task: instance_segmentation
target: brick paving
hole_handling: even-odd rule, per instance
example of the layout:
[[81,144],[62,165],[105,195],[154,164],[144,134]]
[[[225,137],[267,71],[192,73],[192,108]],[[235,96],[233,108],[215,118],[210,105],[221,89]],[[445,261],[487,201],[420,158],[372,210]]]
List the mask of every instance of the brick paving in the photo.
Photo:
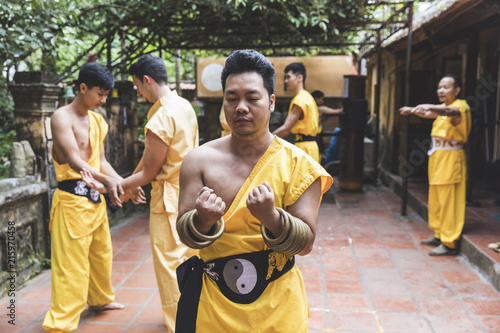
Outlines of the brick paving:
[[[399,217],[400,199],[385,187],[365,187],[365,191],[360,193],[335,192],[335,201],[328,195],[321,205],[318,226],[318,235],[313,252],[308,256],[296,258],[304,277],[310,309],[310,332],[384,332],[388,333],[421,332],[472,332],[500,332],[500,295],[467,261],[466,257],[431,257],[426,254],[431,248],[419,245],[419,241],[432,235],[423,220],[410,209],[406,219]],[[116,300],[128,306],[124,310],[99,313],[84,311],[77,332],[133,332],[150,333],[168,331],[164,325],[151,256],[147,213],[129,219],[112,230],[114,257],[112,282],[116,292]],[[16,326],[9,325],[3,314],[0,320],[0,332],[44,332],[41,323],[50,304],[50,271],[46,271],[27,283],[16,296]],[[3,298],[0,302],[1,313],[5,313],[9,299]]]

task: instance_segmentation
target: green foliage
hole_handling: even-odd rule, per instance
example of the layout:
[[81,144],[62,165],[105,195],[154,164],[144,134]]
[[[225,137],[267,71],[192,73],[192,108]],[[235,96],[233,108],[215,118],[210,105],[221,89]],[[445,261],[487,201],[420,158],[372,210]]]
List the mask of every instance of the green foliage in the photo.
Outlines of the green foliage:
[[[57,74],[57,82],[70,82],[75,78],[79,67],[91,56],[98,62],[108,65],[117,77],[127,78],[127,68],[141,55],[147,53],[161,54],[167,62],[170,78],[174,78],[174,54],[176,49],[181,49],[181,79],[194,80],[195,68],[194,57],[208,55],[226,56],[234,49],[255,48],[267,55],[303,55],[348,53],[355,48],[346,45],[360,40],[362,36],[356,24],[380,19],[373,14],[387,9],[383,6],[375,10],[364,0],[253,0],[78,0],[12,0],[0,2],[0,69],[7,82],[12,81],[8,74],[13,70],[43,70]],[[0,101],[1,118],[7,108],[3,108]]]
[[47,258],[45,258],[41,255],[38,253],[33,251],[32,253],[27,256],[26,260],[30,265],[35,264],[39,264],[43,267],[41,268],[50,268],[51,262],[51,260]]
[[147,114],[150,108],[151,108],[151,104],[147,103],[137,103],[136,106],[136,110],[137,110],[139,129],[138,127],[139,133],[139,140],[144,140],[145,136],[144,129],[147,122]]
[[12,130],[6,133],[0,133],[0,179],[9,178],[10,170],[10,160],[9,160],[12,148],[12,144],[16,138],[16,131]]
[[4,133],[9,131],[14,128],[14,119],[13,112],[14,106],[11,94],[10,94],[4,81],[0,76],[0,133]]
[[297,52],[290,49],[291,44],[301,47],[304,53],[333,52],[339,53],[341,49],[325,49],[325,45],[349,40],[353,35],[349,30],[341,29],[343,23],[355,20],[369,20],[371,17],[364,0],[299,0],[295,1],[275,0],[175,0],[170,1],[160,0],[81,0],[77,2],[69,0],[14,0],[0,3],[0,65],[1,72],[7,68],[24,66],[28,69],[51,71],[59,75],[61,80],[72,80],[78,68],[93,54],[99,62],[110,65],[117,74],[125,73],[128,66],[142,53],[154,53],[164,48],[163,56],[166,60],[173,59],[173,49],[182,49],[183,66],[185,70],[181,75],[186,79],[193,79],[194,62],[188,60],[200,49],[208,49],[225,56],[234,48],[251,47],[275,54]]

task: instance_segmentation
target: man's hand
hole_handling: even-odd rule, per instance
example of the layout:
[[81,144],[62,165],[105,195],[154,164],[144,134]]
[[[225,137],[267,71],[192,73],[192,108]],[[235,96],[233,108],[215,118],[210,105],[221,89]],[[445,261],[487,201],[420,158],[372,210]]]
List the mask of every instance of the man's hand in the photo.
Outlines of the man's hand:
[[[138,187],[130,190],[126,192],[125,196],[127,197],[127,201],[129,199],[131,199],[134,204],[144,204],[146,203],[146,199],[145,194],[142,188],[140,186]],[[122,197],[119,198],[122,199]]]
[[414,108],[411,111],[411,113],[422,116],[428,115],[427,114],[432,112],[429,104],[421,104],[419,105],[418,105]]
[[113,205],[120,207],[122,207],[122,202],[119,197],[120,195],[124,193],[123,189],[121,185],[118,180],[116,180],[108,176],[105,176],[105,180],[103,184],[104,185],[106,189],[110,199]]
[[126,193],[121,195],[120,194],[120,199],[122,203],[124,203],[128,201],[129,199],[130,201],[130,196]]
[[225,211],[225,204],[223,200],[215,194],[213,190],[205,186],[199,191],[196,201],[195,207],[197,211],[197,216],[195,221],[199,222],[197,224],[197,228],[200,232],[205,234],[209,232],[213,225],[224,215]]
[[412,107],[404,106],[400,108],[399,111],[401,115],[407,115],[411,114],[412,109],[413,109]]
[[266,181],[255,188],[250,192],[246,201],[246,204],[251,214],[267,227],[275,236],[279,235],[282,227],[281,217],[279,213],[275,208],[275,199],[273,189]]
[[107,189],[106,188],[101,182],[97,181],[87,169],[83,169],[80,173],[81,177],[82,175],[82,180],[91,188],[100,192],[101,193],[107,193]]

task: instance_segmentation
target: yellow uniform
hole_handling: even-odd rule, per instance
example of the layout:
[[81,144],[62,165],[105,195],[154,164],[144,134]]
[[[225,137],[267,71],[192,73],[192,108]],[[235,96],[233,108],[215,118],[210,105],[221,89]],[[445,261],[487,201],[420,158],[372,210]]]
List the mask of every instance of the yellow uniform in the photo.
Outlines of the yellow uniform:
[[[219,258],[239,254],[267,250],[260,231],[260,222],[253,217],[246,206],[246,199],[250,191],[265,181],[272,187],[275,195],[275,205],[284,209],[294,204],[303,193],[317,178],[321,178],[321,192],[326,192],[332,183],[332,179],[324,169],[309,156],[282,139],[276,138],[256,165],[236,196],[224,217],[226,224],[225,230],[221,237],[210,246],[200,250],[200,256],[205,262]],[[303,279],[297,265],[278,279],[270,283],[258,299],[248,305],[232,302],[222,295],[216,284],[207,274],[203,274],[203,284],[199,304],[196,325],[196,332],[250,332],[254,333],[281,332],[307,332],[309,315]]]
[[169,332],[174,332],[178,298],[180,294],[177,283],[176,268],[189,257],[196,255],[197,251],[189,248],[180,242],[176,229],[176,221],[178,213],[179,176],[181,163],[189,151],[198,146],[198,127],[196,114],[188,101],[178,96],[173,90],[169,95],[163,97],[154,104],[149,111],[146,132],[150,131],[157,135],[168,147],[167,155],[164,164],[152,184],[150,211],[150,234],[155,271],[165,319]]
[[303,136],[315,137],[320,132],[320,128],[318,122],[319,115],[317,105],[311,94],[305,90],[302,90],[293,98],[290,105],[289,112],[290,112],[295,104],[300,107],[303,113],[303,118],[296,121],[290,132],[296,135],[295,139],[296,141],[295,145],[302,149],[311,156],[318,162],[320,162],[320,158],[319,149],[316,140],[309,141],[297,142],[303,139]]
[[[81,312],[85,309],[87,303],[92,306],[100,306],[113,302],[115,298],[111,283],[112,249],[105,201],[101,194],[101,203],[93,203],[86,197],[76,195],[57,189],[54,194],[51,211],[51,219],[49,227],[51,234],[51,257],[52,279],[51,307],[45,317],[43,324],[44,329],[53,332],[67,332],[76,330],[78,325]],[[88,110],[89,124],[89,139],[92,150],[91,156],[86,162],[96,170],[100,170],[100,156],[104,140],[108,130],[108,126],[103,118],[96,113]],[[74,179],[81,179],[80,174],[72,169],[68,164],[58,164],[54,149],[52,153],[56,176],[59,182]]]
[[429,158],[428,174],[429,178],[429,193],[428,214],[429,226],[434,232],[436,238],[441,240],[442,244],[450,248],[455,248],[464,226],[466,199],[466,157],[463,149],[450,149],[454,146],[466,143],[471,127],[471,120],[470,109],[465,100],[456,100],[448,107],[457,107],[461,114],[461,122],[455,127],[451,122],[452,117],[440,116],[434,120],[431,133],[431,137],[438,140],[441,147],[434,150]]

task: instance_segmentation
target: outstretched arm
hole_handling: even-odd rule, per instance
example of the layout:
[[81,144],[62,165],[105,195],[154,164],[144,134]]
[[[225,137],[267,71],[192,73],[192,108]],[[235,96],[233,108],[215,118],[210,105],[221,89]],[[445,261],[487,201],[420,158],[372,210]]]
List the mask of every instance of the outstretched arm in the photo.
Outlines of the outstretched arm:
[[404,115],[414,114],[422,118],[430,119],[434,119],[440,116],[448,116],[453,118],[452,120],[455,124],[461,117],[461,113],[457,107],[451,107],[444,104],[433,105],[435,104],[422,104],[412,107],[405,106],[399,109],[400,113]]
[[322,123],[327,117],[331,116],[335,116],[340,114],[343,112],[343,108],[334,109],[323,105],[319,106],[318,105],[318,110],[320,123]]
[[335,109],[322,105],[323,106],[318,106],[318,110],[320,117],[323,116],[329,116],[338,115],[343,112],[343,108],[342,107],[337,109]]

